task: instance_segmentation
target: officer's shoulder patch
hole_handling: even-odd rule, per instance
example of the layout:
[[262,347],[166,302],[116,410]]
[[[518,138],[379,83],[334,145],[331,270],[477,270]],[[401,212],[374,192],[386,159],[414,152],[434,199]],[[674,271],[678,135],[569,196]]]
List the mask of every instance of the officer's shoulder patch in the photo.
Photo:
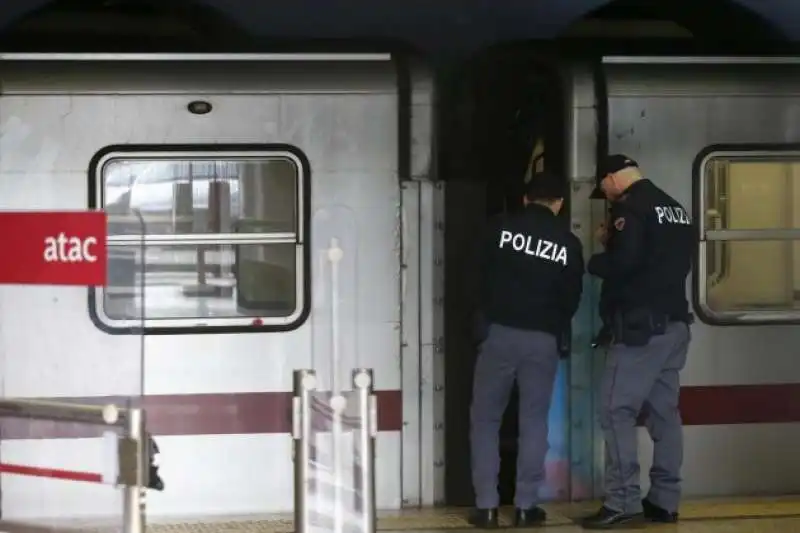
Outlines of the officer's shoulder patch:
[[615,219],[613,223],[614,227],[617,231],[622,231],[625,225],[625,217],[619,217]]

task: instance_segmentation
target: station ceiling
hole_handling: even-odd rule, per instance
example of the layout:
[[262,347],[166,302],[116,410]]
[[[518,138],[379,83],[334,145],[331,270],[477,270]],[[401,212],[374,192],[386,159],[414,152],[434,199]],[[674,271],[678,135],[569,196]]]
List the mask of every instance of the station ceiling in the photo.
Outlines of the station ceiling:
[[[466,40],[479,44],[510,40],[549,39],[559,36],[570,24],[607,5],[631,2],[627,0],[612,2],[605,0],[286,0],[280,3],[261,0],[194,0],[194,4],[206,6],[252,37],[295,38],[378,38],[403,40],[427,48],[432,45],[447,48],[449,39],[460,45]],[[707,23],[713,31],[725,30],[714,21],[714,4],[729,4],[742,7],[774,30],[776,36],[800,42],[800,0],[688,0],[682,3],[699,13],[699,24]],[[69,4],[71,0],[0,0],[0,32],[26,16],[50,5]],[[683,0],[656,0],[646,4],[671,9]],[[142,4],[148,0],[99,0],[104,4],[118,4],[123,1],[133,4]],[[187,3],[182,0],[161,0],[161,5]],[[738,28],[730,27],[730,39],[736,39]],[[85,6],[93,0],[83,0]]]

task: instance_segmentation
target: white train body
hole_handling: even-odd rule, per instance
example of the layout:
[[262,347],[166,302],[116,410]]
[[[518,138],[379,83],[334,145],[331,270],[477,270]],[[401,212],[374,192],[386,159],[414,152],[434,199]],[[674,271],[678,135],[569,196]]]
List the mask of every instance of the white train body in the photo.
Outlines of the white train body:
[[[162,264],[193,262],[197,245],[217,246],[205,255],[223,295],[216,303],[181,292],[185,273],[165,267],[162,277],[147,275],[143,292],[128,282],[115,318],[99,290],[89,299],[85,287],[0,286],[0,341],[3,394],[7,397],[104,397],[144,393],[167,491],[147,495],[150,517],[288,512],[294,505],[289,403],[294,368],[316,368],[326,383],[347,381],[351,367],[374,368],[381,420],[376,453],[377,507],[387,509],[444,502],[444,458],[443,257],[446,188],[434,179],[433,85],[428,72],[392,55],[330,56],[297,55],[198,57],[0,57],[0,210],[84,210],[121,197],[126,181],[118,173],[104,190],[103,171],[116,161],[144,165],[163,178],[156,161],[230,161],[239,173],[235,184],[212,192],[201,169],[187,185],[139,187],[128,203],[141,210],[159,256],[148,251],[147,261]],[[692,165],[697,155],[712,143],[800,143],[800,130],[793,124],[800,101],[789,67],[778,65],[752,78],[741,78],[738,63],[714,69],[676,64],[607,64],[610,148],[638,159],[646,173],[688,207],[695,203]],[[714,424],[686,428],[685,494],[778,493],[798,489],[800,462],[792,451],[800,432],[797,424]],[[787,326],[721,326],[696,323],[685,386],[748,385],[800,382],[800,368],[793,359],[800,332]],[[602,210],[588,201],[598,136],[594,87],[589,72],[577,65],[567,73],[569,155],[573,225],[591,252],[591,228]],[[2,481],[3,518],[110,516],[119,511],[119,495],[109,487],[3,475]],[[84,470],[101,469],[101,440],[73,429],[57,436],[51,427],[2,434],[1,461]],[[754,265],[739,257],[727,280],[747,292],[727,296],[729,303],[785,292],[793,251],[752,252]],[[261,308],[243,304],[242,287],[232,286],[233,245],[255,249],[238,264],[269,263],[280,283],[247,289],[283,301]],[[215,194],[229,199],[227,212],[204,215],[227,227],[214,232],[186,223],[185,213],[201,210]],[[293,169],[266,187],[241,164],[267,158]],[[343,350],[331,364],[329,305],[336,289],[346,303],[338,328]],[[110,242],[124,280],[125,257],[136,256],[136,237],[111,231]],[[570,364],[572,374],[594,381],[598,374],[581,347]],[[335,284],[325,254],[335,236],[345,255]],[[601,457],[601,445],[584,426],[585,447],[573,445],[573,466],[578,448]],[[117,331],[142,321],[157,332],[143,338]],[[592,330],[592,295],[587,292],[582,328]],[[762,267],[781,283],[746,277]],[[211,103],[211,111],[197,115],[186,108],[192,103]],[[642,433],[643,479],[646,484],[648,441]],[[787,192],[760,191],[760,199],[782,198]],[[144,292],[146,316],[140,317],[135,304]],[[254,224],[262,229],[236,230],[233,221]],[[148,215],[145,205],[165,205],[157,215]],[[575,377],[573,402],[581,402]]]
[[[92,157],[110,145],[204,145],[194,157],[202,157],[220,144],[293,144],[307,159],[313,174],[297,180],[297,215],[298,225],[321,223],[322,231],[341,232],[345,253],[357,258],[357,280],[344,273],[342,290],[354,291],[358,322],[345,316],[342,335],[348,350],[341,363],[347,374],[354,365],[375,368],[376,389],[400,390],[400,202],[397,69],[388,54],[353,58],[298,56],[236,61],[10,62],[2,83],[2,210],[84,210],[91,192],[87,174]],[[312,355],[314,319],[281,333],[148,335],[141,366],[137,354],[138,336],[106,334],[94,322],[108,320],[87,312],[87,288],[4,286],[2,292],[3,393],[11,397],[82,397],[136,394],[142,380],[147,396],[290,392],[293,369],[319,367]],[[148,506],[152,514],[233,513],[291,510],[294,501],[290,434],[236,434],[235,428],[227,435],[159,437],[163,477],[170,480],[170,490],[149,496]],[[5,516],[101,515],[116,512],[116,494],[111,488],[42,479],[4,476],[3,487]],[[89,470],[100,468],[96,439],[6,440],[1,451],[4,462]],[[400,507],[401,434],[388,430],[377,437],[379,507]],[[288,321],[297,321],[307,289],[314,289],[323,305],[328,288],[322,275],[317,285],[301,271],[313,266],[300,260],[297,281],[299,312]],[[422,88],[415,97],[424,127],[430,128],[430,94]],[[230,308],[221,319],[193,318],[185,326],[231,327]],[[209,101],[214,109],[205,116],[186,111],[191,101]],[[149,294],[151,310],[161,298],[174,307],[176,295]],[[230,406],[217,405],[213,416],[238,418]],[[311,184],[309,216],[302,217],[307,184]],[[251,147],[229,155],[240,158],[265,151]],[[262,413],[266,419],[289,419],[288,412]],[[321,260],[327,241],[308,255]],[[316,360],[326,357],[325,347],[316,346]],[[46,334],[31,328],[47,322]],[[237,319],[246,328],[252,318]],[[281,148],[267,156],[286,155]],[[151,326],[164,324],[152,317]],[[343,267],[355,264],[345,257]]]
[[[587,104],[596,96],[607,101],[608,152],[627,154],[641,164],[644,174],[693,211],[700,235],[698,258],[687,292],[696,314],[687,366],[682,373],[682,409],[685,424],[684,491],[687,496],[781,494],[797,492],[800,463],[791,449],[782,445],[800,439],[800,429],[787,405],[800,378],[795,356],[800,334],[796,326],[797,246],[794,242],[797,156],[795,151],[800,135],[796,122],[800,101],[792,59],[724,58],[619,58],[604,59],[605,95],[595,95],[589,73],[578,69],[572,85],[571,158],[574,179],[584,177],[594,165],[593,110]],[[602,214],[581,195],[573,209],[573,223],[585,228],[584,241],[591,239],[585,221],[591,217],[596,224]],[[641,482],[646,487],[652,447],[651,438],[640,429]],[[713,186],[714,181],[727,183],[727,190]]]

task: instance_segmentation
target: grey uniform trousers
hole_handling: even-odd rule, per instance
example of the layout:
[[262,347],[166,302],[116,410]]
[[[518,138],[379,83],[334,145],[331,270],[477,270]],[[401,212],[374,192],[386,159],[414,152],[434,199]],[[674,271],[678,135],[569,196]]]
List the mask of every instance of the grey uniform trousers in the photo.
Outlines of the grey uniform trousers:
[[636,422],[640,412],[645,416],[647,430],[654,443],[653,461],[650,473],[651,487],[647,497],[649,501],[671,512],[677,512],[680,496],[680,471],[683,459],[683,443],[682,424],[678,406],[680,386],[679,374],[685,365],[691,336],[689,326],[683,323],[670,323],[664,334],[655,336],[645,346],[631,347],[615,343],[608,350],[602,386],[600,421],[605,440],[605,507],[627,513],[641,513],[640,469],[638,459]]
[[548,450],[548,416],[559,358],[556,336],[542,332],[522,330],[494,324],[489,327],[487,337],[481,346],[474,374],[473,393],[471,409],[471,455],[472,477],[476,498],[476,507],[484,510],[499,506],[498,477],[500,468],[499,445],[499,430],[515,379],[519,390],[519,439],[515,501],[516,508],[528,509],[538,504],[540,487],[545,479],[545,457]]

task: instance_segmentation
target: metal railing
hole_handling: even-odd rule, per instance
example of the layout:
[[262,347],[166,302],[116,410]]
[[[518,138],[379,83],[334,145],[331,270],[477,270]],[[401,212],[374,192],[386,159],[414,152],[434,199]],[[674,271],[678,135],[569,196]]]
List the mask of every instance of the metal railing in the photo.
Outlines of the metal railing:
[[111,484],[124,487],[123,516],[123,533],[145,533],[145,489],[148,484],[149,462],[145,428],[145,412],[139,408],[122,408],[114,404],[104,406],[61,402],[20,399],[0,399],[0,418],[11,418],[85,424],[121,430],[121,435],[111,431],[104,432],[104,437],[109,444],[109,460],[102,474],[97,474],[14,465],[0,462],[0,472],[32,476]]
[[[298,370],[294,371],[293,422],[295,489],[295,533],[309,533],[318,529],[337,533],[376,533],[374,446],[377,430],[377,404],[373,389],[373,370],[360,368],[352,371],[352,390],[333,393],[318,391],[316,373],[312,370]],[[352,453],[346,454],[348,447]]]

